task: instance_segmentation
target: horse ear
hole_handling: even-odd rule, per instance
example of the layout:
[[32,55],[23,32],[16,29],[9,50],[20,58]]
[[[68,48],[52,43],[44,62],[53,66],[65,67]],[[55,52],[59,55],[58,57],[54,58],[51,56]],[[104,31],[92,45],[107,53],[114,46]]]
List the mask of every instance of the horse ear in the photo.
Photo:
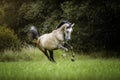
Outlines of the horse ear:
[[71,26],[72,28],[74,26],[74,22]]

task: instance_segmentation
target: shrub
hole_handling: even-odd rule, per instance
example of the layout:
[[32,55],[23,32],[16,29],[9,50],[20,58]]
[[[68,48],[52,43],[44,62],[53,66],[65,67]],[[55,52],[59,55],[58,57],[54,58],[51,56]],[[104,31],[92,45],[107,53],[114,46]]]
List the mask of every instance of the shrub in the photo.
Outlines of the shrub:
[[18,38],[16,37],[18,36],[14,34],[14,31],[5,26],[0,26],[0,51],[4,51],[6,49],[10,49],[15,50],[16,49],[20,49],[20,42]]

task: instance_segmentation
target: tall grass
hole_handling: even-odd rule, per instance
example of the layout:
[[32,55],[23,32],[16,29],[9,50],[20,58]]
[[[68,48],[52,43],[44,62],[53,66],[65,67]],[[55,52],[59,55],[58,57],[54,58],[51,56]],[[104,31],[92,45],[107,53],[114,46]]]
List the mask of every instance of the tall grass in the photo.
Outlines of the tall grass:
[[[29,47],[24,48],[23,47],[21,51],[16,51],[8,50],[4,51],[1,55],[0,53],[0,61],[4,62],[7,61],[5,62],[10,61],[37,61],[46,60],[47,59],[45,55],[43,54],[45,53],[43,53],[37,48],[29,46]],[[54,51],[54,54],[55,58],[63,58],[62,55],[62,54],[66,53],[65,52],[61,50],[58,50]],[[66,58],[63,59],[67,59],[69,56],[69,60],[70,58],[71,53],[70,52],[66,52],[67,55]]]
[[[89,56],[81,55],[76,55],[75,61],[73,63],[70,59],[70,55],[68,52],[66,58],[64,58],[60,55],[64,52],[60,51],[55,51],[55,59],[57,63],[53,63],[49,61],[48,60],[39,50],[39,49],[31,47],[27,47],[29,48],[24,49],[23,48],[21,52],[15,52],[15,53],[11,51],[10,52],[8,51],[5,52],[6,56],[7,56],[11,59],[7,59],[12,61],[12,57],[13,58],[14,58],[13,61],[16,61],[14,62],[0,62],[0,80],[119,80],[120,78],[120,61],[119,59],[111,58],[107,59],[99,58],[93,58]],[[2,55],[2,59],[0,60],[4,60],[5,59],[5,55]],[[14,53],[14,56],[13,55]]]
[[40,50],[34,47],[28,46],[30,47],[24,48],[20,51],[16,51],[8,50],[4,51],[0,56],[0,61],[30,61],[39,60],[43,60],[41,58],[44,56],[43,53],[40,52]]

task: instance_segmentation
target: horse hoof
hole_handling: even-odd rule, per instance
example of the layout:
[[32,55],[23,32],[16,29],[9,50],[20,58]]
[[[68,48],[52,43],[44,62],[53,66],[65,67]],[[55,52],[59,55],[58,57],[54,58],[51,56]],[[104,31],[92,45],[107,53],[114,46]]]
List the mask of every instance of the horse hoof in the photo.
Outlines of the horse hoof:
[[68,50],[69,49],[65,48],[65,51],[68,52]]
[[72,57],[71,60],[72,61],[74,62],[75,61]]
[[66,54],[63,54],[60,56],[65,57],[66,57]]

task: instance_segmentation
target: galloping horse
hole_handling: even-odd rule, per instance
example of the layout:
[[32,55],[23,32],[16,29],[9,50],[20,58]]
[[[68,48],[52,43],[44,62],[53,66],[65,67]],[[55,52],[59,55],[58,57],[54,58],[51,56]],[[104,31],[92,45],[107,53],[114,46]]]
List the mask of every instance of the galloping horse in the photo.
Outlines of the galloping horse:
[[[38,47],[47,57],[50,61],[55,62],[53,55],[53,50],[59,49],[60,48],[66,51],[68,51],[68,49],[62,45],[65,43],[65,42],[71,39],[71,33],[73,29],[71,28],[75,25],[73,24],[72,24],[69,22],[64,22],[60,25],[54,30],[50,33],[45,34],[39,37],[38,34],[38,33],[35,27],[33,26],[32,26],[30,31],[31,31],[33,38],[36,39],[36,43]],[[74,55],[73,51],[72,51],[72,55],[71,60],[74,61]],[[73,49],[68,43],[68,46],[70,46],[71,50]],[[50,55],[49,56],[47,51],[49,51]]]

